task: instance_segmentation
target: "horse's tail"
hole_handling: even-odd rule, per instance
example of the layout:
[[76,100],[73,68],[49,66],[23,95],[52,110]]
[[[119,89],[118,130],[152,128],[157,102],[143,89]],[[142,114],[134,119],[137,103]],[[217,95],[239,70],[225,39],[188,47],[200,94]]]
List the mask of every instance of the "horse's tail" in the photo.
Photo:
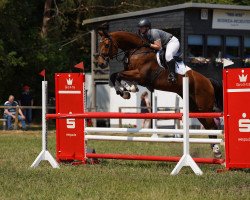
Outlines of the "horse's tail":
[[216,103],[215,107],[221,111],[223,111],[223,88],[222,81],[220,81],[210,78],[210,80],[212,84],[214,89],[215,99],[215,105]]

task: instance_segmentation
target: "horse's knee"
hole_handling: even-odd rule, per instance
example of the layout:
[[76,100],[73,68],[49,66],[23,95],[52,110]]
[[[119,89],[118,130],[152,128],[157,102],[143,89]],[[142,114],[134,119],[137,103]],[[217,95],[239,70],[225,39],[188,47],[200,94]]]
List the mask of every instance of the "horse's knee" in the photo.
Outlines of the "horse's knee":
[[112,75],[111,73],[110,80],[111,81],[114,86],[115,84],[116,79],[117,80],[116,76],[117,78],[117,73],[113,73]]
[[118,71],[118,73],[116,73],[116,80],[120,82],[121,80],[121,75]]

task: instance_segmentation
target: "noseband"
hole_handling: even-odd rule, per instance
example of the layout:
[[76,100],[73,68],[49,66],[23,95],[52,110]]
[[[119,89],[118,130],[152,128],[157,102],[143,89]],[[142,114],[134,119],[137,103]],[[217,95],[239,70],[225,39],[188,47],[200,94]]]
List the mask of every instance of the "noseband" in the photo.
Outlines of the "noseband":
[[105,44],[105,48],[109,49],[108,50],[108,53],[98,53],[98,56],[102,57],[106,62],[109,62],[109,60],[114,58],[116,56],[111,56],[113,48],[114,43],[115,44],[111,38],[110,34],[109,36],[100,41],[100,43],[105,41],[106,40],[110,41],[109,42],[109,44]]

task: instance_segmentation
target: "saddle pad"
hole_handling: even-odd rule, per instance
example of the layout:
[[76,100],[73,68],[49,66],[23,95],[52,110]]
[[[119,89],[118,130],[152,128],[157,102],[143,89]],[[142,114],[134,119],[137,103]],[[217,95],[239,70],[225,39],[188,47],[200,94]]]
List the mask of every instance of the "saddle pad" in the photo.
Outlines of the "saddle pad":
[[[183,61],[178,61],[180,62],[176,62],[175,68],[175,72],[178,74],[183,75],[188,71],[192,69],[191,68],[185,65]],[[160,60],[159,52],[157,52],[156,56],[158,64],[160,67],[164,68],[161,63]]]

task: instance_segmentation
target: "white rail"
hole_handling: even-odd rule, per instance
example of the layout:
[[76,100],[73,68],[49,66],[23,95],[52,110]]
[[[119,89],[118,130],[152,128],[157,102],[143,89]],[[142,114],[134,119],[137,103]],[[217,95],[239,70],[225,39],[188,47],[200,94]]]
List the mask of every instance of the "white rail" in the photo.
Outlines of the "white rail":
[[[130,128],[111,128],[93,127],[86,127],[85,130],[86,130],[86,134],[91,133],[103,133],[122,134],[137,133],[144,134],[148,134],[152,135],[152,134],[156,133],[160,135],[166,135],[177,134],[182,135],[184,134],[184,130],[182,129],[148,129]],[[223,130],[214,130],[196,129],[190,129],[189,131],[189,135],[223,135]]]
[[[122,141],[141,142],[164,142],[179,143],[183,143],[183,138],[166,138],[148,137],[141,137],[123,136],[116,136],[98,135],[87,135],[85,136],[86,140],[97,140],[116,141]],[[223,140],[221,139],[217,139],[199,138],[190,138],[189,141],[191,143],[211,144],[219,144],[223,142]]]

